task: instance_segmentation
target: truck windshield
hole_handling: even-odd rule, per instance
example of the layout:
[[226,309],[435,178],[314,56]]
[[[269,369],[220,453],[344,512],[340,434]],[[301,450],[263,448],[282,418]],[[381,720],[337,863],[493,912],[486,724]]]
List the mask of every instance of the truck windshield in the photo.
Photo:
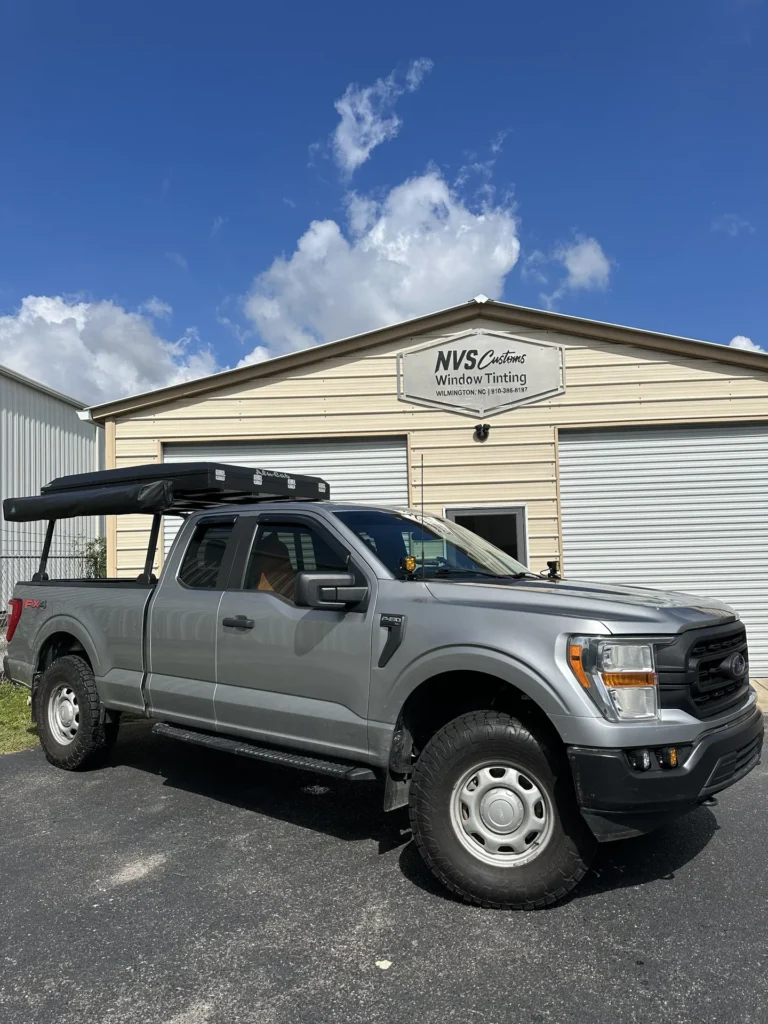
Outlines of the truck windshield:
[[[334,514],[375,553],[377,557],[396,577],[403,578],[413,576],[429,578],[442,577],[515,577],[532,574],[518,561],[472,532],[452,522],[437,516],[425,515],[413,510],[387,511],[373,509],[340,511]],[[406,558],[415,558],[415,568],[406,567]]]

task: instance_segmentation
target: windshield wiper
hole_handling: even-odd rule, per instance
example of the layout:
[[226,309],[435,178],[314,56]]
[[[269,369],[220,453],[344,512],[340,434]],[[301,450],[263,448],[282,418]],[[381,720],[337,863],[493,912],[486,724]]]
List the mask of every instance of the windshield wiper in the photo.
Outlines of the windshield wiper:
[[441,567],[429,575],[425,578],[433,578],[437,576],[460,575],[465,575],[495,579],[504,578],[503,576],[478,570],[457,567],[453,568],[449,567]]

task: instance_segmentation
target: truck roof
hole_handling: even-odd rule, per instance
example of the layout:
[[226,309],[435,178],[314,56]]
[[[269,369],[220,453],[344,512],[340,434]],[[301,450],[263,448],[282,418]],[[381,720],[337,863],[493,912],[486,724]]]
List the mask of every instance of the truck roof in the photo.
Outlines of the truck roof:
[[[334,513],[350,511],[385,511],[398,512],[415,511],[404,506],[396,506],[383,503],[365,503],[345,502],[329,500],[299,500],[290,500],[290,509],[297,511],[310,511],[320,505],[325,509]],[[241,512],[250,508],[257,508],[261,511],[283,511],[288,503],[284,499],[259,501],[227,504],[215,507],[217,512],[232,513]]]

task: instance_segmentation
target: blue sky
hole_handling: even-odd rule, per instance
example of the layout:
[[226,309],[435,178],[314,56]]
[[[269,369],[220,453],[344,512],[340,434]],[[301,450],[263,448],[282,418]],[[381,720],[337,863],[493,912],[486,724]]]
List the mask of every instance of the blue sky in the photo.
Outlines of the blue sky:
[[480,291],[513,302],[725,343],[738,336],[768,348],[765,302],[768,259],[768,13],[764,0],[451,4],[258,4],[238,2],[4,2],[0,3],[3,147],[0,162],[0,360],[92,403],[467,300]]

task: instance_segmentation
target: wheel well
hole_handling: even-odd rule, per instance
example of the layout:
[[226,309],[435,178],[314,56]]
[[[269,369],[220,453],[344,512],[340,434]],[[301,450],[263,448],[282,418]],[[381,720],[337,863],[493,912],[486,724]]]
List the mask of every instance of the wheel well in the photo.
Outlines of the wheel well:
[[407,746],[412,745],[411,755],[417,754],[437,731],[454,718],[471,711],[492,710],[504,712],[519,719],[530,728],[545,733],[559,744],[561,740],[545,712],[530,698],[517,688],[503,680],[488,674],[463,671],[443,673],[423,682],[408,698],[401,712],[396,735],[400,733]]
[[47,638],[40,649],[37,665],[37,672],[41,673],[56,660],[67,655],[75,654],[82,658],[92,668],[90,659],[81,642],[71,634],[64,632],[56,632]]

